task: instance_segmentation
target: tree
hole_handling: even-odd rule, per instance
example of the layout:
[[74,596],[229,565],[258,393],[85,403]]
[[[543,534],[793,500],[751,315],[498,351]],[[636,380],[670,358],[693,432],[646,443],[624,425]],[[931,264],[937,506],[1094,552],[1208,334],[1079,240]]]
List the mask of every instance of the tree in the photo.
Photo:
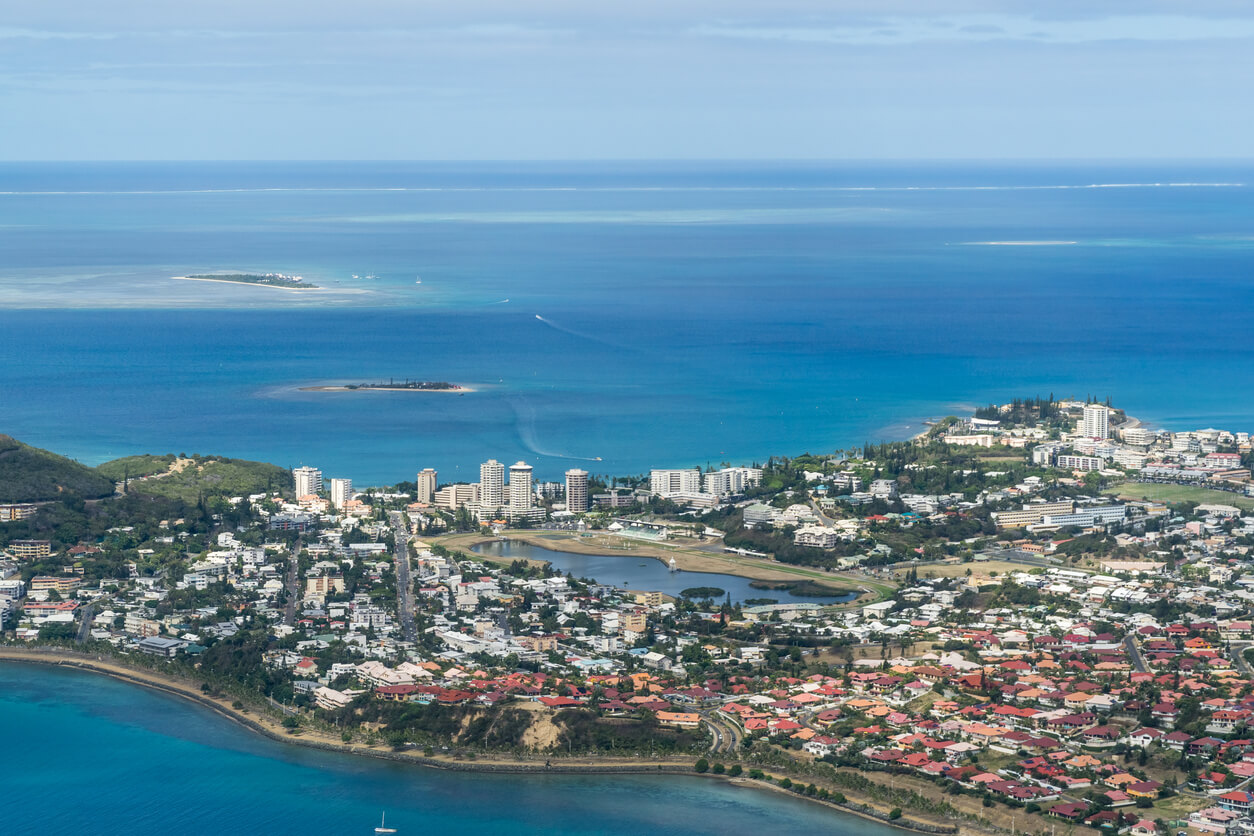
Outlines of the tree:
[[709,771],[710,767],[709,763],[706,758],[700,758],[695,762],[694,769],[698,774],[703,774]]

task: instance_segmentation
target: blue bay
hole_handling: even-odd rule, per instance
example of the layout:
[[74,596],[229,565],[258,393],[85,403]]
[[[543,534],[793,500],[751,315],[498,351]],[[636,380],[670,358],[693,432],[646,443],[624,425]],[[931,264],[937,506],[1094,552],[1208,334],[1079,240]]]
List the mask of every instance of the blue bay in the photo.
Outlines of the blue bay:
[[[479,461],[526,459],[544,479],[577,465],[596,473],[640,473],[652,467],[763,460],[769,455],[828,451],[918,432],[924,419],[1019,395],[1106,395],[1133,414],[1165,427],[1250,427],[1254,412],[1249,386],[1254,194],[1248,164],[889,165],[785,164],[6,164],[0,165],[0,431],[91,463],[135,452],[213,453],[320,467],[363,484],[396,482],[433,465],[443,481],[476,479]],[[328,290],[319,296],[170,279],[173,275],[225,270],[297,272]],[[477,387],[468,395],[307,392],[300,386],[392,378],[448,379]]]
[[16,760],[6,776],[6,791],[22,801],[5,812],[3,831],[12,836],[71,833],[114,834],[161,833],[185,835],[254,834],[341,836],[371,833],[382,812],[400,833],[522,834],[752,834],[764,832],[888,835],[899,831],[777,794],[682,776],[512,775],[443,772],[366,758],[329,753],[265,740],[215,714],[180,699],[92,674],[4,662],[0,667],[0,735]]

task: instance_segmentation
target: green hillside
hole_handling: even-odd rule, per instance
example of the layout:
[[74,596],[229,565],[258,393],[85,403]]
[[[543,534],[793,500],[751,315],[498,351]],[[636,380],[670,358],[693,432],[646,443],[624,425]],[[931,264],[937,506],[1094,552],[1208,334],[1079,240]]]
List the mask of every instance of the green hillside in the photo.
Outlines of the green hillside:
[[162,456],[148,455],[128,456],[107,462],[98,466],[96,470],[116,482],[148,476],[167,471],[177,458],[172,454]]
[[26,502],[58,499],[68,496],[77,496],[88,499],[109,496],[114,492],[113,482],[103,474],[72,460],[48,451],[26,445],[6,435],[0,434],[0,502]]
[[292,479],[289,470],[266,463],[212,456],[198,456],[182,458],[170,454],[161,456],[149,455],[126,457],[99,465],[99,472],[119,481],[128,479],[127,493],[175,498],[194,503],[202,497],[215,496],[239,496],[276,490],[291,493]]

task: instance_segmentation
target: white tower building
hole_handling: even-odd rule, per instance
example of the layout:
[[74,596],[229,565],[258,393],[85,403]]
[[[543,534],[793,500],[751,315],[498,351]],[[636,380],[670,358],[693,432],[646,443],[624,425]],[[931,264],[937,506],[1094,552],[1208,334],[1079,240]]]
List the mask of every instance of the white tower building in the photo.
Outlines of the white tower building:
[[567,510],[573,513],[583,513],[589,511],[588,480],[588,473],[580,469],[572,469],[565,472]]
[[304,496],[318,494],[322,489],[322,473],[318,468],[303,466],[292,471],[295,483],[295,493],[298,498]]
[[1109,438],[1108,407],[1100,404],[1088,404],[1083,409],[1083,416],[1081,424],[1081,435],[1086,438],[1103,439]]
[[532,509],[532,467],[524,462],[520,461],[509,467],[509,511],[514,512],[523,512]]
[[345,503],[352,498],[353,492],[352,480],[347,478],[334,478],[330,480],[330,489],[332,505],[337,509],[342,509]]
[[416,483],[417,489],[416,494],[416,498],[418,502],[426,504],[431,504],[435,495],[437,483],[437,470],[430,468],[426,468],[417,474]]
[[493,459],[481,464],[480,470],[480,507],[487,510],[493,511],[504,506],[504,487],[505,469],[502,463]]

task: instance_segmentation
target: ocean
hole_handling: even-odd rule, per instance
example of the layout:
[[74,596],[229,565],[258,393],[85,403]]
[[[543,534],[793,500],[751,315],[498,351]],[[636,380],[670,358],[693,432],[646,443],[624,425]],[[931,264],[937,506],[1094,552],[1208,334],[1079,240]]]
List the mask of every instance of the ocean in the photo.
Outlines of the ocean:
[[765,832],[889,836],[901,831],[772,792],[740,788],[695,776],[511,775],[448,772],[304,748],[265,739],[212,712],[181,699],[90,673],[5,662],[0,664],[0,736],[9,755],[3,832],[8,835],[165,833],[180,836],[266,834],[270,836],[348,836],[372,833],[383,813],[400,834],[546,834],[627,836],[641,833],[732,836]]
[[[830,452],[919,432],[923,421],[1020,395],[1099,396],[1160,427],[1254,429],[1254,394],[1248,386],[1254,313],[1254,168],[1247,163],[1030,164],[674,163],[338,163],[0,164],[0,431],[91,464],[138,452],[220,454],[323,469],[361,484],[393,484],[430,465],[444,481],[475,480],[482,460],[527,460],[545,480],[576,466],[598,474],[640,474],[651,468],[762,461],[772,455]],[[323,289],[308,293],[173,280],[172,276],[220,271],[297,273]],[[301,391],[313,385],[392,379],[450,380],[475,388],[470,394]]]

